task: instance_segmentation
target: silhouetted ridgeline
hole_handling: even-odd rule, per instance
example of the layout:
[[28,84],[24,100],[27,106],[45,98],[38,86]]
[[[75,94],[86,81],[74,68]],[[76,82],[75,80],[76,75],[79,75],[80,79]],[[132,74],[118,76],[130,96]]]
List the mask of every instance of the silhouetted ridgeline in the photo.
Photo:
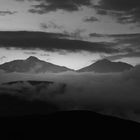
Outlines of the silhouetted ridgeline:
[[0,64],[0,69],[1,69],[7,72],[22,72],[35,73],[56,72],[56,73],[59,72],[70,71],[72,70],[68,68],[63,66],[59,66],[51,63],[40,60],[38,58],[31,56],[28,59],[24,60],[16,60],[2,64],[1,66]]
[[[16,60],[2,64],[1,66],[0,64],[0,69],[4,70],[6,72],[14,72],[37,73],[53,72],[56,73],[70,71],[75,71],[72,69],[70,69],[66,67],[57,65],[44,61],[40,60],[37,58],[33,56],[31,56],[25,60]],[[133,66],[129,64],[121,62],[112,62],[106,59],[102,59],[104,60],[100,60],[94,63],[89,66],[83,68],[79,70],[76,71],[79,72],[90,72],[105,73],[122,72],[127,71],[133,68]]]
[[89,72],[93,71],[99,73],[107,73],[112,72],[110,73],[116,72],[120,72],[127,71],[133,68],[133,66],[129,64],[122,62],[112,62],[106,59],[101,59],[103,60],[100,60],[94,63],[89,66],[83,68],[77,71],[80,72]]
[[[62,132],[65,133],[65,131],[71,134],[71,133],[75,132],[77,133],[79,129],[79,131],[85,134],[86,131],[90,132],[93,136],[93,130],[94,132],[94,138],[97,134],[101,135],[101,133],[106,132],[106,134],[110,136],[112,132],[110,131],[115,131],[113,132],[119,134],[117,133],[123,132],[128,129],[131,131],[135,129],[135,128],[139,128],[140,124],[138,123],[113,117],[102,115],[99,114],[92,111],[82,110],[78,110],[61,111],[61,109],[55,104],[50,102],[39,100],[27,100],[26,98],[22,98],[22,96],[15,95],[10,94],[6,94],[2,93],[4,94],[0,94],[0,125],[2,129],[1,133],[4,129],[7,134],[8,135],[11,131],[16,137],[19,133],[23,139],[23,136],[27,136],[27,133],[32,136],[32,138],[37,136],[42,137],[46,136],[48,137],[50,130],[53,134],[55,131],[63,135]],[[49,82],[45,82],[29,81],[29,83],[33,85],[37,85],[41,83],[46,84],[52,84]],[[10,83],[6,83],[10,85],[16,83],[18,82],[8,82]],[[21,82],[20,80],[19,83]]]
[[[131,121],[128,121],[120,119],[113,117],[101,115],[97,113],[88,111],[80,111],[76,110],[78,111],[62,111],[54,113],[50,115],[30,115],[18,117],[6,117],[4,118],[0,117],[0,119],[1,127],[5,128],[6,132],[14,132],[14,136],[19,134],[23,137],[24,136],[31,135],[32,138],[37,137],[41,138],[48,137],[51,133],[51,137],[53,137],[55,132],[55,137],[56,135],[56,131],[59,135],[64,136],[64,133],[68,135],[70,132],[70,136],[75,136],[73,135],[77,134],[81,136],[85,135],[86,137],[91,135],[93,137],[98,136],[98,138],[102,136],[102,135],[102,134],[106,133],[106,135],[103,135],[105,137],[111,137],[113,133],[114,135],[115,133],[117,137],[120,134],[130,135],[129,134],[130,131],[131,133],[136,130],[135,129],[139,130],[140,126],[139,124]],[[58,138],[58,134],[57,135]]]

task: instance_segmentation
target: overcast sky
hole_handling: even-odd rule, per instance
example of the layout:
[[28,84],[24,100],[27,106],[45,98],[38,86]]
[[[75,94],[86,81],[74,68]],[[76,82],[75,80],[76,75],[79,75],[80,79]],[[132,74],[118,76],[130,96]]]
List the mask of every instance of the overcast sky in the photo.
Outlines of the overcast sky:
[[[22,58],[24,59],[31,55],[37,56],[39,58],[59,65],[63,65],[72,68],[77,69],[83,67],[92,63],[99,59],[106,57],[111,60],[116,61],[123,61],[135,65],[140,63],[140,1],[138,0],[0,0],[0,30],[5,31],[25,30],[32,31],[40,31],[52,33],[57,34],[59,33],[65,35],[64,41],[68,39],[78,40],[93,43],[94,49],[88,49],[88,44],[82,47],[74,42],[71,50],[69,46],[65,48],[61,46],[57,48],[57,51],[46,49],[42,46],[38,46],[37,50],[33,49],[33,48],[29,50],[28,47],[24,48],[20,46],[10,46],[14,49],[8,49],[4,47],[5,46],[0,47],[0,63],[16,59]],[[100,49],[97,49],[98,45],[97,44],[101,45]],[[79,46],[80,48],[75,50],[75,47]],[[51,45],[55,48],[52,44],[48,44]]]

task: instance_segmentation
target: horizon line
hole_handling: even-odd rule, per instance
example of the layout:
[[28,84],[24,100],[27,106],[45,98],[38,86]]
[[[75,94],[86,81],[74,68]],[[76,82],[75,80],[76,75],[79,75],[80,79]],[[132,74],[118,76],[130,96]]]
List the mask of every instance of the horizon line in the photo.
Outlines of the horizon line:
[[127,64],[128,64],[134,67],[138,65],[140,65],[140,64],[132,65],[132,64],[121,61],[119,61],[115,62],[108,59],[107,58],[99,59],[92,63],[88,65],[81,68],[75,69],[67,67],[67,66],[55,64],[56,63],[49,62],[45,60],[43,60],[35,56],[32,55],[24,59],[16,59],[9,61],[4,62],[0,64],[1,65],[5,64],[6,63],[7,63],[18,60],[26,60],[30,58],[30,57],[34,57],[41,61],[43,61],[47,63],[51,63],[51,64],[63,67],[65,67],[71,70],[77,71],[84,68],[96,63],[98,61],[106,59],[107,60],[111,62],[117,63],[120,62]]

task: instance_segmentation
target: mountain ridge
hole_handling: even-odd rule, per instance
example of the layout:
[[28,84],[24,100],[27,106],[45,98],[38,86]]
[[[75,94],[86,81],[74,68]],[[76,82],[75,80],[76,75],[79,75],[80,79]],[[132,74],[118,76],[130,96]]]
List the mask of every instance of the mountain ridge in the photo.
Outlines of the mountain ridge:
[[129,69],[134,68],[132,65],[122,62],[111,62],[111,61],[107,59],[103,59],[99,60],[92,64],[86,67],[84,67],[78,70],[71,69],[64,66],[60,66],[43,60],[41,60],[34,56],[31,56],[24,60],[22,60],[22,59],[10,61],[0,65],[0,69],[1,69],[7,72],[24,72],[39,73],[52,72],[56,73],[61,72],[71,71],[80,72],[92,72],[92,71],[97,73],[101,73],[118,72],[122,72],[127,70],[131,70]]
[[41,60],[36,57],[32,56],[30,56],[30,57],[24,60],[14,60],[9,62],[3,63],[5,64],[0,65],[0,69],[1,69],[7,72],[23,72],[27,73],[25,72],[38,73],[52,72],[56,72],[56,73],[58,72],[71,71],[73,70],[63,66],[59,66],[45,61]]
[[89,72],[93,71],[95,72],[102,73],[117,72],[122,72],[127,70],[131,70],[129,69],[133,68],[133,66],[129,64],[122,62],[111,62],[110,60],[106,59],[103,59],[99,60],[92,64],[88,66],[78,70],[78,72]]

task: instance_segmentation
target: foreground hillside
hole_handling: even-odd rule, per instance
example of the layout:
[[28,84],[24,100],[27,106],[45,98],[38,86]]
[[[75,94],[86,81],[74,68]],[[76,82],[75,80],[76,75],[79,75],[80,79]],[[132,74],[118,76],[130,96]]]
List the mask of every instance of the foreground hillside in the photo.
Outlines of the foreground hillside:
[[42,126],[54,124],[56,125],[61,124],[65,121],[67,125],[70,125],[70,122],[73,121],[73,123],[79,123],[88,125],[88,124],[94,128],[101,128],[101,130],[106,128],[108,126],[111,130],[112,126],[113,128],[118,127],[122,128],[139,126],[139,124],[134,122],[121,119],[114,117],[110,117],[105,115],[101,115],[92,111],[82,110],[70,110],[62,111],[55,105],[48,102],[38,101],[39,100],[29,101],[15,96],[7,95],[0,95],[0,120],[1,124],[4,123],[10,128],[14,125],[18,128],[21,128],[29,123],[29,127],[26,129],[35,129],[34,127],[35,125],[41,128]]

